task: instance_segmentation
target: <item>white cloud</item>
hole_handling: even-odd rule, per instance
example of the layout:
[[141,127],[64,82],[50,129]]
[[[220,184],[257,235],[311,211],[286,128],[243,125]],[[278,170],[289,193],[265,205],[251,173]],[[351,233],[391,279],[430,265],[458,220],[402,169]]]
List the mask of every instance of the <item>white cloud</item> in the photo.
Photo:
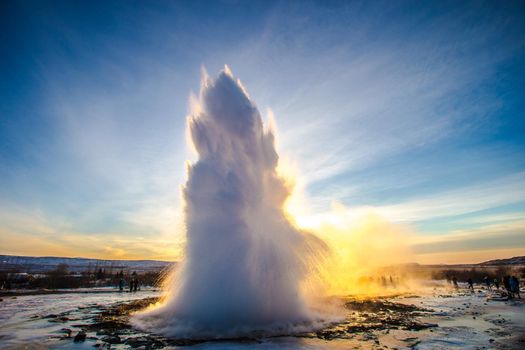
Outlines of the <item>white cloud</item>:
[[376,207],[377,211],[391,220],[409,222],[425,220],[436,218],[461,215],[509,204],[520,203],[524,201],[525,195],[525,173],[518,173],[494,180],[454,190],[450,190],[430,196],[399,203],[392,205]]

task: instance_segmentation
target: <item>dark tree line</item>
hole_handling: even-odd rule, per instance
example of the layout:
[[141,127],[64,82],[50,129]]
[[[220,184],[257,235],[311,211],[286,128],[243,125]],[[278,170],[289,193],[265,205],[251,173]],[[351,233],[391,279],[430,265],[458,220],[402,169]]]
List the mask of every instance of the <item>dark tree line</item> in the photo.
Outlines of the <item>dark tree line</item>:
[[[107,273],[104,269],[100,268],[92,272],[70,273],[66,264],[60,264],[53,270],[45,274],[33,275],[28,275],[17,273],[0,272],[0,287],[3,289],[20,288],[37,289],[57,289],[80,288],[111,286],[118,286],[120,281],[123,280],[128,284],[131,279],[132,270],[125,272],[121,270],[116,273]],[[141,286],[150,286],[159,287],[162,275],[162,271],[148,272],[138,275],[138,279]]]

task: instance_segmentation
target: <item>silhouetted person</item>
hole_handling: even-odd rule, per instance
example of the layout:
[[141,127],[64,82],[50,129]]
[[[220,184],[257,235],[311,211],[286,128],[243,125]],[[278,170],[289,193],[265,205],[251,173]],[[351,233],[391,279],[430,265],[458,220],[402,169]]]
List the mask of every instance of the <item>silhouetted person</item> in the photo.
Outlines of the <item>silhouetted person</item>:
[[392,276],[390,274],[389,279],[390,285],[393,287],[395,287],[395,284]]
[[510,280],[510,276],[507,275],[503,277],[503,285],[505,289],[507,292],[507,294],[511,300],[513,298],[513,294],[511,289]]
[[139,281],[136,277],[134,281],[133,291],[136,292],[137,292],[139,283]]
[[489,278],[487,277],[489,276],[485,276],[483,280],[488,290],[491,290],[491,282]]
[[468,285],[468,289],[471,289],[469,290],[474,291],[473,284],[473,280],[470,278],[469,277],[467,281]]
[[137,281],[137,274],[135,270],[132,274],[132,277],[130,281],[130,292],[136,291],[137,289],[136,284],[138,284]]
[[452,279],[453,284],[455,288],[458,288],[458,285],[456,276],[453,276]]
[[510,287],[513,294],[517,294],[518,298],[520,298],[521,299],[519,287],[519,280],[517,277],[513,276],[511,276],[509,280]]
[[123,278],[120,278],[119,283],[119,290],[122,291],[123,291],[124,287],[124,282],[125,282]]
[[499,282],[498,278],[495,278],[493,282],[497,290],[499,290],[500,283]]

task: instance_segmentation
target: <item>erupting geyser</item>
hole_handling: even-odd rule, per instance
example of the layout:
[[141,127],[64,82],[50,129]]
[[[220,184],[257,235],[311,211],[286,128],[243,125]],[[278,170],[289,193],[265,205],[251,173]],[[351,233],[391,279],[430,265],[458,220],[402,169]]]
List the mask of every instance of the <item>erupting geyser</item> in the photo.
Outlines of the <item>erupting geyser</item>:
[[168,296],[161,306],[135,316],[134,325],[170,336],[183,337],[209,337],[214,338],[240,336],[256,331],[272,334],[292,331],[300,328],[312,320],[312,316],[305,304],[300,285],[305,276],[308,246],[313,238],[308,234],[298,231],[288,220],[283,211],[283,203],[291,192],[276,171],[278,161],[272,129],[265,128],[258,110],[241,84],[226,67],[216,79],[203,78],[199,100],[188,120],[191,139],[198,154],[197,162],[187,167],[188,176],[183,192],[187,241],[183,266],[178,271]]

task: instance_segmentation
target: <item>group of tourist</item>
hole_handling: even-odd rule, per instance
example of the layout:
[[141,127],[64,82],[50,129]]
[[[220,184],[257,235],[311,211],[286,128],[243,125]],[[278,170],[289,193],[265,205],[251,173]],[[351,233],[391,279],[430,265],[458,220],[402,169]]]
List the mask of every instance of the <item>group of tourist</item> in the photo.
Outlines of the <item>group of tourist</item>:
[[[129,292],[137,292],[137,291],[139,287],[139,281],[137,277],[137,273],[135,272],[133,272],[132,276],[129,282]],[[125,281],[124,278],[121,277],[119,281],[119,290],[122,291],[124,290]]]
[[[516,296],[521,299],[520,292],[520,282],[519,278],[513,275],[505,275],[501,280],[503,287],[503,291],[507,295],[509,299],[515,298]],[[494,288],[499,291],[500,289],[500,282],[498,278],[491,279],[487,276],[483,277],[483,282],[488,290],[492,290],[494,286]],[[452,276],[452,278],[447,277],[447,281],[451,282],[454,286],[454,287],[458,288],[458,282],[456,276]],[[469,290],[474,291],[474,283],[472,278],[468,278],[467,283],[467,287]]]
[[503,283],[504,287],[507,292],[509,298],[511,299],[515,297],[517,295],[521,300],[520,291],[520,284],[519,279],[515,276],[508,276],[508,275],[503,278]]
[[[504,290],[508,296],[508,297],[512,299],[516,296],[521,299],[520,292],[520,282],[518,277],[514,276],[506,275],[502,279]],[[491,290],[493,285],[497,291],[499,290],[500,284],[499,280],[496,278],[492,281],[486,275],[483,280],[485,285],[486,285],[487,289]]]

